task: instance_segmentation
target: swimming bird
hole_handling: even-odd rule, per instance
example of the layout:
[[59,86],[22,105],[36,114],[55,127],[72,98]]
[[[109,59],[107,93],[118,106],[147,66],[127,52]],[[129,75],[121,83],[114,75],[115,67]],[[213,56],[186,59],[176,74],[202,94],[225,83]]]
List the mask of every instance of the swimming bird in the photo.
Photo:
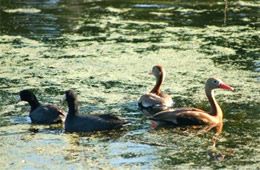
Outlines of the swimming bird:
[[156,65],[152,67],[152,72],[148,73],[151,75],[154,75],[156,79],[156,83],[153,89],[148,93],[141,96],[138,102],[138,106],[139,106],[146,116],[150,116],[158,112],[169,109],[169,108],[173,107],[174,103],[171,97],[166,93],[164,93],[160,91],[161,87],[166,75],[166,73],[162,66],[160,65]]
[[206,111],[195,108],[189,107],[178,108],[170,110],[160,112],[150,117],[150,120],[152,120],[152,125],[153,127],[157,127],[160,123],[160,122],[169,123],[177,126],[188,125],[210,125],[204,129],[207,131],[211,129],[211,128],[215,127],[219,128],[217,132],[221,133],[222,129],[223,113],[221,108],[217,102],[214,96],[214,89],[223,88],[221,89],[233,90],[233,88],[225,84],[222,80],[215,78],[210,78],[206,81],[205,88],[205,92],[211,106],[211,112],[206,112]]
[[110,114],[95,114],[83,116],[79,114],[79,112],[77,96],[74,91],[70,90],[66,90],[68,91],[65,91],[64,99],[62,100],[67,101],[69,110],[65,121],[65,131],[68,132],[84,132],[99,131],[106,130],[119,129],[124,126],[130,123],[126,121],[118,118],[117,116]]
[[30,118],[32,123],[35,124],[50,124],[61,123],[64,121],[65,117],[65,112],[57,106],[49,104],[47,105],[43,105],[39,102],[37,98],[31,90],[23,90],[19,92],[19,95],[16,101],[17,104],[20,101],[24,101],[28,102],[31,107],[29,115]]

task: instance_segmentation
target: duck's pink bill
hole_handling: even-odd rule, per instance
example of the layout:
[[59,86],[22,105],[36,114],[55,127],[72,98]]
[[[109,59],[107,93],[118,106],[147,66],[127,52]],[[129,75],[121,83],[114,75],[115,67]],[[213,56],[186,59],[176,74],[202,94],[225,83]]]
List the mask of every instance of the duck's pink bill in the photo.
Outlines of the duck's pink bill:
[[157,128],[158,124],[156,121],[151,120],[150,123],[152,124],[150,124],[152,128]]
[[153,73],[152,72],[148,72],[149,75],[153,75]]
[[233,88],[223,83],[222,82],[219,86],[219,88],[221,88],[229,90],[235,90]]

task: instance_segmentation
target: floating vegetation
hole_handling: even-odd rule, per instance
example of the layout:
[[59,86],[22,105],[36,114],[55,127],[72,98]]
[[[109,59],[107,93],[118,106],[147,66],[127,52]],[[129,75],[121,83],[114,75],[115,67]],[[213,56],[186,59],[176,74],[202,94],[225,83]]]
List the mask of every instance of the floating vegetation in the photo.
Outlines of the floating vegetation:
[[[259,115],[260,106],[259,75],[259,37],[258,22],[259,5],[257,1],[228,2],[225,23],[223,27],[225,5],[225,1],[155,1],[146,4],[142,1],[126,1],[122,2],[106,1],[39,1],[35,2],[27,1],[23,4],[6,0],[2,0],[0,10],[1,14],[0,53],[0,150],[1,169],[29,169],[33,168],[44,169],[84,169],[97,168],[118,169],[166,169],[170,167],[178,169],[256,169],[260,166],[259,135],[260,130]],[[176,107],[191,106],[206,110],[210,109],[204,88],[206,79],[213,76],[218,77],[231,86],[235,88],[234,92],[216,91],[216,99],[224,111],[224,123],[223,132],[217,140],[216,146],[212,147],[215,139],[214,130],[198,135],[197,132],[203,127],[164,127],[152,130],[149,122],[138,108],[137,101],[141,95],[152,89],[155,79],[147,74],[155,64],[162,64],[168,74],[161,90],[170,94],[176,103]],[[15,104],[15,98],[21,89],[32,89],[43,103],[54,103],[68,110],[60,101],[65,90],[72,89],[78,94],[81,114],[111,113],[132,122],[127,128],[119,131],[77,134],[66,134],[61,127],[31,125],[28,116],[28,105],[24,103]]]

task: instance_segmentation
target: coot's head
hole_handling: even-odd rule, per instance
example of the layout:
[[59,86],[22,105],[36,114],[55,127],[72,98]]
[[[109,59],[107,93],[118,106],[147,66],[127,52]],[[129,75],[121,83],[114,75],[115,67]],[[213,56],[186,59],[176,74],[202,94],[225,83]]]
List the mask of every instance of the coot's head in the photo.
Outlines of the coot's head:
[[21,91],[20,91],[19,95],[16,100],[16,104],[17,103],[20,101],[24,101],[31,102],[35,100],[37,100],[35,95],[34,95],[32,91],[28,90],[23,90]]
[[75,92],[72,90],[69,90],[65,91],[65,92],[64,96],[63,101],[67,101],[68,102],[77,100],[77,96]]

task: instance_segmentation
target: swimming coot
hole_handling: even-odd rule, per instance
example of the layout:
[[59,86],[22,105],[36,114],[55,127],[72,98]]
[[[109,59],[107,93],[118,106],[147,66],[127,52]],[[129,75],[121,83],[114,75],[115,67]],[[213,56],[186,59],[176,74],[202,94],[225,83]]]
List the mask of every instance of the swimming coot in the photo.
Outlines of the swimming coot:
[[128,122],[124,120],[118,118],[117,116],[109,114],[96,114],[84,116],[79,115],[78,104],[77,95],[71,90],[66,90],[65,93],[64,97],[64,101],[67,101],[69,110],[65,121],[65,131],[68,132],[84,132],[99,131],[106,130],[119,129],[127,124],[128,124]]
[[40,104],[33,92],[29,90],[23,90],[21,91],[20,91],[19,95],[16,101],[17,103],[20,101],[24,101],[28,102],[31,107],[31,109],[29,115],[30,118],[32,123],[35,124],[50,124],[61,123],[64,121],[65,117],[65,112],[58,107],[57,106],[48,104],[49,105],[44,105]]

